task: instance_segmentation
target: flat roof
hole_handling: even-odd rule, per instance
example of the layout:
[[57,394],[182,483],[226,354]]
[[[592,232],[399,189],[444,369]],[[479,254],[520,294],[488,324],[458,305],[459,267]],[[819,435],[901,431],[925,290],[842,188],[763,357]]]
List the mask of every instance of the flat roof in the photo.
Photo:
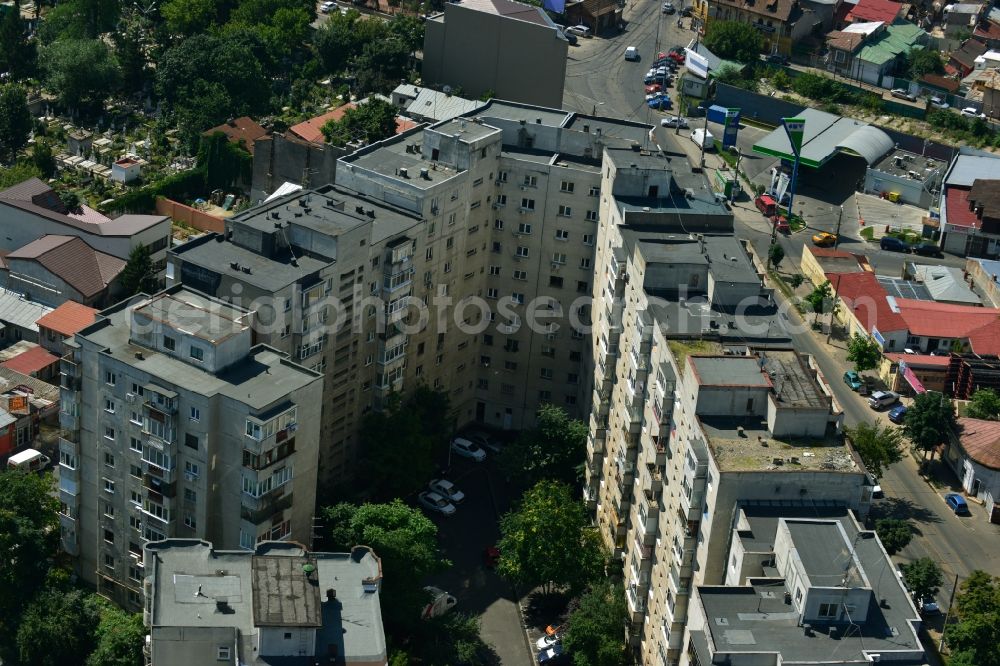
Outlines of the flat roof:
[[689,361],[699,385],[706,386],[770,387],[771,383],[763,372],[758,359],[752,357],[738,356],[690,356]]
[[252,316],[250,312],[216,299],[210,299],[201,294],[182,287],[178,290],[158,293],[134,309],[135,313],[166,324],[185,333],[210,342],[214,344],[250,328]]
[[474,116],[480,116],[488,123],[490,117],[516,121],[524,120],[526,123],[560,127],[569,120],[572,114],[568,111],[532,105],[507,100],[491,99],[485,107],[475,112]]
[[[352,165],[375,172],[384,176],[399,177],[401,169],[407,169],[407,181],[410,186],[420,189],[426,189],[457,176],[458,171],[444,164],[424,159],[418,147],[423,141],[422,134],[406,134],[374,144],[338,159],[350,169]],[[421,175],[421,168],[427,168],[426,178]],[[412,149],[416,144],[417,150]]]
[[[840,151],[845,150],[863,157],[871,165],[895,146],[890,137],[879,129],[859,120],[839,116],[810,108],[805,108],[794,117],[804,118],[805,122],[800,162],[804,166],[819,168]],[[794,157],[790,141],[783,127],[778,127],[752,147],[754,152],[791,161]]]
[[947,186],[971,187],[977,179],[989,178],[1000,179],[1000,157],[993,155],[965,154],[959,154],[951,166],[944,181]]
[[812,586],[825,587],[865,587],[865,581],[851,564],[854,560],[852,550],[840,523],[836,521],[819,521],[796,519],[782,519],[781,523],[787,529],[794,547],[797,552]]
[[252,558],[253,614],[254,626],[306,626],[317,627],[322,626],[320,611],[320,591],[314,579],[306,573],[307,568],[315,569],[315,559],[304,555],[284,554],[280,556],[257,555]]
[[775,437],[768,431],[766,421],[761,417],[697,416],[717,464],[722,471],[771,471],[775,472],[826,471],[856,472],[860,470],[846,444],[833,434],[822,438],[801,438]]
[[805,359],[796,351],[788,350],[769,350],[760,352],[763,370],[771,378],[776,400],[784,407],[827,408],[831,407],[831,399],[820,389],[815,373],[807,367]]
[[[889,153],[878,162],[870,167],[871,170],[902,178],[908,178],[924,182],[935,176],[947,163],[941,160],[931,158],[902,150],[896,150]],[[919,174],[917,178],[912,178],[911,173]]]

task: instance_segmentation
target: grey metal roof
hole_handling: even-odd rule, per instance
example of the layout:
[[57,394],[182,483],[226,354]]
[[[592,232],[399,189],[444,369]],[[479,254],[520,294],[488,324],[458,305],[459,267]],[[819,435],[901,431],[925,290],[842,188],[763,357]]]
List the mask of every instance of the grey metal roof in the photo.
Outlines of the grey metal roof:
[[1000,178],[1000,158],[977,155],[959,155],[954,162],[945,179],[945,184],[950,186],[971,187],[976,179],[995,179]]
[[762,371],[757,359],[752,357],[727,356],[721,357],[706,357],[690,356],[689,361],[696,374],[699,384],[703,386],[742,386],[769,387],[769,381]]
[[916,268],[916,274],[930,294],[933,300],[952,303],[963,303],[973,305],[981,305],[982,301],[977,294],[971,290],[965,280],[963,270],[955,267],[918,264]]
[[[876,162],[895,145],[884,132],[861,121],[843,117],[806,107],[796,115],[806,120],[801,151],[801,162],[805,165],[815,167],[821,166],[841,149],[848,149],[864,157],[870,165]],[[779,127],[765,137],[753,147],[754,151],[773,156],[792,156],[792,148],[784,128]]]
[[0,322],[9,323],[28,330],[37,331],[37,320],[54,309],[27,299],[22,295],[8,290],[0,288]]
[[[484,106],[486,103],[476,100],[471,100],[437,91],[427,87],[417,88],[418,92],[412,102],[407,105],[406,110],[408,115],[424,119],[437,121],[448,120],[474,111]],[[405,86],[410,89],[414,86]]]
[[836,148],[851,150],[864,158],[869,165],[877,163],[879,159],[893,149],[894,143],[890,137],[880,129],[870,125],[857,128],[837,144]]

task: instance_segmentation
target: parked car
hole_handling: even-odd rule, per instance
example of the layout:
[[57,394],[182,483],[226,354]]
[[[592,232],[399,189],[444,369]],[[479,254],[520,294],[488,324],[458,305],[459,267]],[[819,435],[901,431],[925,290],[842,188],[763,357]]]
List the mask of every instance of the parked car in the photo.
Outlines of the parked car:
[[956,515],[969,515],[969,510],[968,505],[965,499],[960,495],[956,493],[949,493],[945,495],[945,500],[948,505]]
[[486,457],[486,452],[479,446],[471,441],[457,436],[451,443],[451,450],[459,456],[470,458],[478,462],[484,461]]
[[639,61],[640,57],[638,50],[635,46],[629,46],[625,48],[624,56],[625,60],[630,61]]
[[661,92],[663,87],[661,82],[654,81],[644,87],[644,89],[646,94],[649,94]]
[[50,458],[34,448],[30,448],[10,456],[7,463],[8,469],[17,469],[29,471],[38,471],[46,468],[51,462]]
[[320,7],[320,11],[325,14],[330,13],[331,10],[336,7],[336,3],[328,0],[328,1],[322,3]]
[[580,37],[591,37],[591,31],[589,27],[585,25],[581,24],[566,28],[565,33],[570,34],[576,35]]
[[812,236],[812,242],[819,247],[827,247],[832,246],[837,242],[837,237],[833,234],[825,232],[820,232]]
[[872,489],[872,499],[884,499],[884,494],[883,490],[880,485],[874,485]]
[[763,61],[770,64],[783,65],[787,65],[789,60],[787,56],[777,53],[770,53],[772,54],[762,55],[761,57]]
[[578,39],[577,35],[563,31],[563,36],[567,41],[569,45],[578,45]]
[[863,382],[861,381],[860,377],[856,371],[846,371],[843,376],[844,382],[855,392],[863,386]]
[[667,128],[675,128],[686,129],[690,126],[686,118],[679,116],[670,116],[672,117],[665,118],[661,120],[661,126]]
[[786,234],[790,234],[791,230],[787,218],[783,215],[773,215],[769,218],[778,233]]
[[980,118],[984,119],[987,117],[985,113],[981,113],[974,107],[966,107],[961,109],[960,113],[962,116],[974,118]]
[[708,131],[702,128],[699,128],[692,131],[690,135],[691,140],[697,145],[703,148],[707,153],[715,149],[714,136]]
[[681,11],[680,13],[682,17],[689,17],[693,15],[693,8],[690,6],[685,6]]
[[502,443],[498,440],[485,432],[477,430],[470,430],[462,433],[461,437],[477,445],[483,449],[498,454],[502,451]]
[[547,664],[551,665],[562,664],[566,664],[570,663],[569,655],[564,652],[561,643],[557,644],[539,651],[537,655],[537,660],[539,664]]
[[445,497],[435,492],[425,491],[418,494],[418,502],[424,507],[429,510],[446,516],[450,516],[456,514],[456,508]]
[[950,105],[941,97],[936,95],[929,98],[930,105],[937,109],[942,110],[950,109]]
[[536,642],[536,648],[539,650],[544,650],[559,644],[561,644],[561,634],[557,634],[551,635],[546,634],[540,637]]
[[464,493],[457,489],[455,485],[449,481],[444,479],[435,479],[429,482],[428,487],[431,492],[440,495],[445,498],[450,502],[454,504],[458,504],[464,501],[465,497]]
[[880,249],[888,251],[905,253],[910,251],[910,246],[902,240],[898,238],[890,236],[883,236],[880,240]]
[[428,619],[444,615],[457,605],[457,599],[445,591],[433,586],[427,586],[423,589],[431,595],[431,602],[424,607],[422,615],[423,619]]
[[870,408],[878,410],[892,405],[899,401],[899,396],[897,393],[890,391],[875,391],[868,399],[868,403]]
[[912,102],[916,102],[916,96],[910,94],[907,90],[900,88],[895,88],[897,89],[892,89],[890,94],[894,97]]
[[924,597],[919,604],[919,609],[922,614],[927,615],[936,615],[940,614],[940,607],[936,600],[931,597]]
[[911,248],[912,253],[922,256],[937,257],[944,257],[939,246],[933,243],[927,242],[923,242],[916,245]]
[[677,11],[672,2],[668,1],[662,4],[662,13],[670,15],[674,14]]
[[894,423],[899,424],[903,423],[908,408],[904,405],[898,405],[888,412],[888,416],[889,420]]
[[661,110],[668,110],[672,108],[672,102],[668,96],[664,93],[658,96],[648,100],[647,105],[649,108]]

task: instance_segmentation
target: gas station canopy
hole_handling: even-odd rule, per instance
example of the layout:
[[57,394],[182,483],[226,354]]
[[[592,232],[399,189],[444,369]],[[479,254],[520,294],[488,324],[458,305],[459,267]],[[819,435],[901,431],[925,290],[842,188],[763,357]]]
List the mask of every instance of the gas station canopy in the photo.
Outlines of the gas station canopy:
[[[837,153],[842,151],[863,157],[870,166],[894,148],[894,142],[885,132],[864,122],[839,116],[807,107],[796,116],[805,120],[800,164],[815,168],[821,167]],[[754,152],[790,161],[795,159],[786,131],[780,126],[752,147]]]

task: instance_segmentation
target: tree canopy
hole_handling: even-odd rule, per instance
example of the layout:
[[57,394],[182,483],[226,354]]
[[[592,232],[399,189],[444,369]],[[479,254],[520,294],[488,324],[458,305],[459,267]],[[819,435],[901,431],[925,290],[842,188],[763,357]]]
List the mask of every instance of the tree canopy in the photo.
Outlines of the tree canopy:
[[328,121],[321,129],[327,142],[339,146],[346,146],[350,141],[376,142],[394,135],[396,130],[396,116],[398,109],[392,104],[380,98],[374,98],[364,103],[347,109],[341,119]]
[[972,395],[966,409],[966,415],[972,418],[990,420],[996,420],[1000,419],[1000,395],[994,390],[990,388],[982,388],[975,391]]
[[154,293],[158,287],[149,250],[147,246],[139,244],[130,251],[129,258],[120,276],[120,284],[123,291],[123,296],[130,296],[141,292],[149,294]]
[[876,520],[876,532],[879,538],[889,555],[894,555],[903,549],[911,541],[913,533],[913,527],[908,521],[894,518],[885,518]]
[[847,427],[845,431],[862,460],[871,477],[876,481],[880,480],[885,470],[891,465],[898,462],[902,459],[902,434],[898,428],[888,425],[881,425],[877,422],[870,423],[860,422],[854,427]]
[[809,305],[812,310],[817,316],[823,313],[826,304],[833,294],[828,280],[817,286],[808,296],[804,299]]
[[708,24],[708,29],[704,39],[705,46],[716,55],[722,58],[745,63],[756,61],[763,47],[763,39],[760,31],[750,24],[742,21],[713,21]]
[[516,508],[503,516],[500,523],[499,560],[497,570],[502,576],[528,588],[539,586],[567,586],[573,591],[579,591],[602,574],[604,563],[604,555],[599,536],[590,526],[584,505],[568,485],[556,481],[542,480],[523,495]]
[[501,455],[501,465],[507,473],[529,483],[543,479],[552,479],[572,484],[578,480],[586,453],[587,425],[579,420],[570,418],[561,407],[546,404],[538,409],[536,424],[533,428],[524,431]]
[[903,62],[904,72],[910,79],[917,80],[927,74],[944,74],[945,70],[944,63],[938,51],[930,48],[922,49],[914,49],[905,54]]
[[933,459],[933,452],[936,447],[946,441],[948,432],[954,428],[956,424],[954,407],[950,399],[940,393],[928,391],[917,395],[905,415],[903,428],[905,433],[915,448],[923,451],[926,459],[928,452]]
[[948,661],[949,666],[1000,666],[1000,651],[996,648],[1000,640],[1000,578],[994,577],[978,569],[962,582],[955,598],[955,614],[959,622],[947,626],[945,638],[953,654]]
[[14,81],[19,81],[32,74],[35,65],[36,55],[35,42],[28,39],[28,32],[25,23],[20,17],[17,3],[5,11],[0,12],[0,72],[8,72]]
[[81,664],[95,646],[94,628],[100,622],[100,608],[96,597],[79,590],[45,589],[26,608],[17,633],[17,646],[21,663],[36,666],[64,666],[68,664]]
[[941,570],[935,561],[927,557],[923,557],[901,566],[905,583],[910,592],[914,602],[919,604],[924,598],[933,598],[937,593],[943,581]]
[[624,629],[628,621],[628,613],[624,591],[619,584],[601,581],[583,594],[577,607],[569,616],[563,642],[565,649],[572,657],[575,666],[621,666],[628,663],[623,638]]
[[847,350],[848,350],[847,360],[853,363],[856,371],[861,372],[876,368],[881,359],[882,353],[880,348],[875,340],[865,335],[854,333],[848,342]]
[[777,267],[781,263],[785,256],[785,252],[779,243],[772,243],[768,250],[768,258],[773,266]]
[[27,97],[25,89],[21,86],[16,84],[0,85],[0,163],[11,164],[20,150],[27,144],[32,125],[32,120],[27,105]]
[[46,86],[58,95],[61,102],[71,108],[88,107],[98,107],[115,90],[120,80],[120,69],[115,55],[103,40],[82,38],[78,39],[61,39],[42,48],[39,55],[39,64]]

